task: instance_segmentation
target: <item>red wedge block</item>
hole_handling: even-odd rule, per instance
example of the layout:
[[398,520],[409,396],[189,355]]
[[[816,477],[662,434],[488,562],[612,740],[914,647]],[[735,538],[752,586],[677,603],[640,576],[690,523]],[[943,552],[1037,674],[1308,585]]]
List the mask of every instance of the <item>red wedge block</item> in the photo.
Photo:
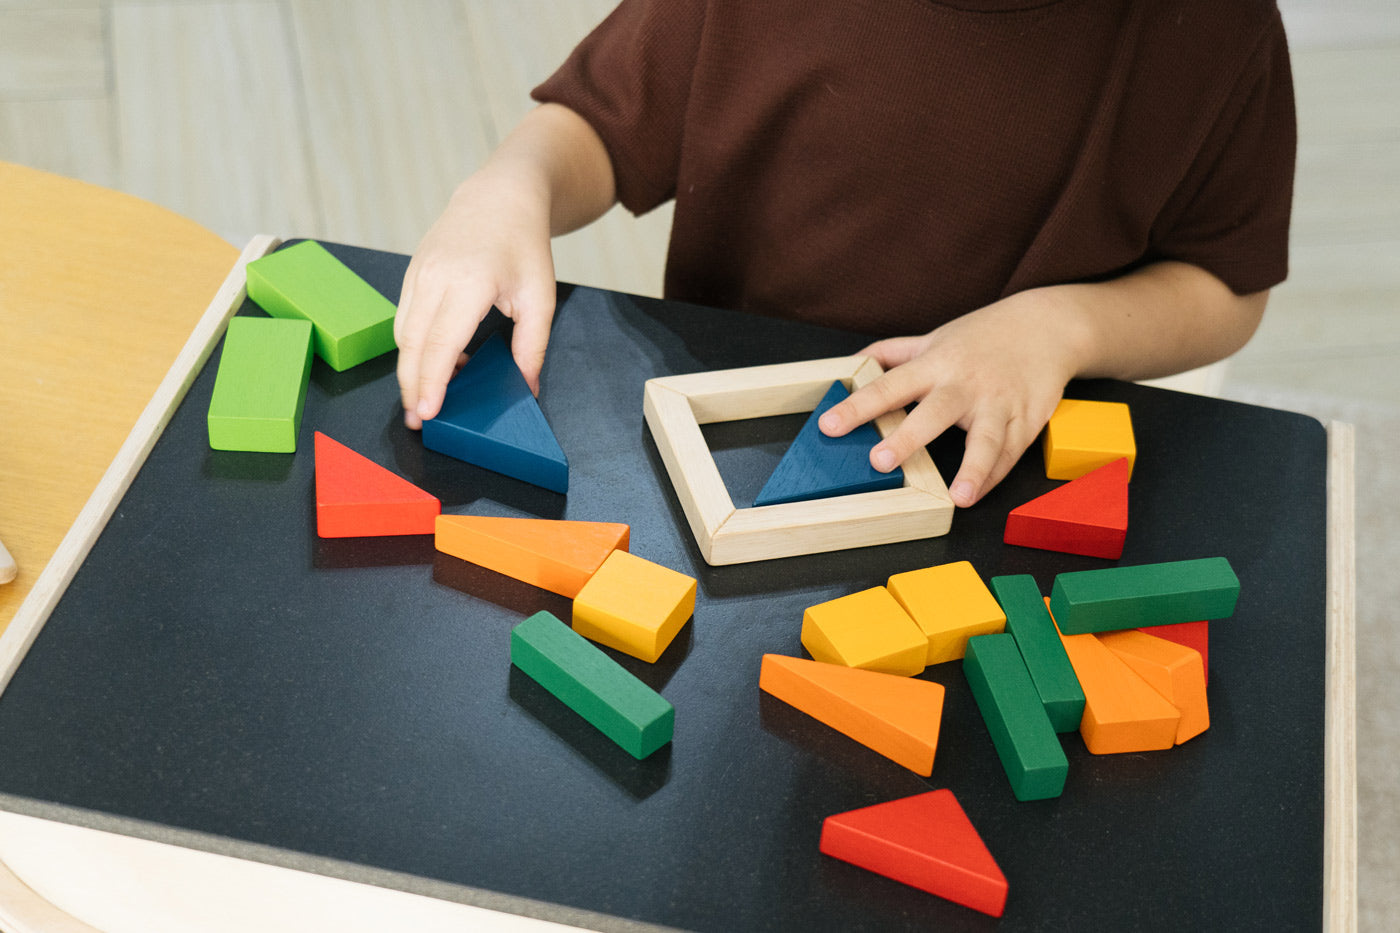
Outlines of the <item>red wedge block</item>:
[[1001,917],[1008,893],[1007,880],[950,790],[942,789],[827,817],[823,824],[819,846],[821,852],[984,913]]
[[762,657],[759,688],[892,760],[924,776],[931,776],[938,741],[945,690],[942,685],[929,681],[796,658],[767,654]]
[[1128,524],[1128,500],[1129,466],[1125,457],[1094,470],[1012,510],[1008,516],[1004,537],[1004,543],[1081,555],[1115,559],[1121,558]]
[[327,538],[346,537],[433,534],[435,518],[441,511],[440,501],[415,485],[324,434],[315,432],[315,485],[318,536]]

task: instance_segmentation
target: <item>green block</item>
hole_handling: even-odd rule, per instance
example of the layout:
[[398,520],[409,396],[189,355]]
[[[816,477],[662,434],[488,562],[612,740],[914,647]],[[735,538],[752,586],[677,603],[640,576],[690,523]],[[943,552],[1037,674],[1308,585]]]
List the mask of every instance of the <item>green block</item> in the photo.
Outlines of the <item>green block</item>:
[[309,322],[234,316],[229,322],[206,420],[211,448],[222,450],[288,453],[295,451],[310,376],[312,328]]
[[254,261],[247,265],[247,289],[249,297],[274,317],[309,320],[315,327],[315,352],[337,371],[343,371],[394,349],[393,323],[396,309],[392,303],[318,243],[307,240]]
[[1023,801],[1055,798],[1062,794],[1068,771],[1068,761],[1012,635],[999,633],[971,637],[968,642],[962,668],[1017,799]]
[[675,715],[674,706],[606,655],[602,650],[545,610],[522,621],[511,631],[511,662],[638,760],[645,758],[672,740]]
[[1080,725],[1085,704],[1085,696],[1034,578],[1029,575],[992,577],[990,587],[1007,617],[1006,629],[1013,637],[1054,729],[1058,733],[1077,731]]
[[1239,580],[1225,557],[1211,558],[1066,573],[1057,576],[1052,589],[1050,609],[1062,634],[1082,634],[1226,618],[1234,613],[1240,587]]

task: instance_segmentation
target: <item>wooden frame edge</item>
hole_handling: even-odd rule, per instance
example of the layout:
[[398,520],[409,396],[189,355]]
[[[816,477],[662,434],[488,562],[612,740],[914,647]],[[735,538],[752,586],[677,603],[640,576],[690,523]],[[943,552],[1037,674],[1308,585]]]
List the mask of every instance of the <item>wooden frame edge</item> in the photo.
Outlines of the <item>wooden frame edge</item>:
[[[946,486],[926,449],[918,449],[903,465],[905,484],[900,489],[736,510],[698,426],[702,424],[812,411],[833,381],[843,381],[854,391],[884,374],[877,361],[866,357],[850,356],[648,379],[644,392],[644,414],[704,559],[711,565],[739,563],[940,536],[950,529],[954,508]],[[906,414],[894,410],[875,420],[876,429],[883,438],[900,426]]]
[[687,397],[652,379],[644,387],[644,416],[701,553],[709,562],[714,536],[735,510],[734,506],[692,413]]
[[62,541],[0,637],[0,694],[5,689],[22,659],[93,546],[199,372],[211,354],[228,321],[246,297],[246,264],[274,249],[283,241],[279,236],[259,235],[251,239],[195,326],[193,331]]
[[1323,897],[1324,929],[1337,933],[1354,933],[1358,926],[1358,806],[1356,764],[1355,575],[1355,446],[1353,425],[1335,421],[1328,424],[1327,509],[1327,632],[1324,783],[1324,860]]

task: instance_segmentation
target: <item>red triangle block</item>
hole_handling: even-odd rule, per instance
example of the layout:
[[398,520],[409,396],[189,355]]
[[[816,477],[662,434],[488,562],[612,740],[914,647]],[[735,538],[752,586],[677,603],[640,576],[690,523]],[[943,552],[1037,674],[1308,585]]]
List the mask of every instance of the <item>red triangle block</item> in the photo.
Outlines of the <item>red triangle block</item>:
[[1004,538],[1004,543],[1081,555],[1114,559],[1121,558],[1128,524],[1128,498],[1129,466],[1127,458],[1123,458],[1094,470],[1012,510],[1008,516]]
[[320,432],[315,432],[315,457],[317,533],[322,538],[433,534],[435,520],[441,509],[440,501],[420,488]]
[[823,824],[819,851],[995,917],[1002,916],[1008,892],[1007,880],[950,790],[942,789],[827,817]]

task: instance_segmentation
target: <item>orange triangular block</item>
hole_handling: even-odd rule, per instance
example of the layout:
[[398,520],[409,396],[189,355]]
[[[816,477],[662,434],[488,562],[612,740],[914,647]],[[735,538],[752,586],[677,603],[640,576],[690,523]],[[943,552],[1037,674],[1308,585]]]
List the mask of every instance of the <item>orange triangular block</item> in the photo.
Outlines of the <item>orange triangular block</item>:
[[[1085,694],[1085,705],[1080,732],[1089,751],[1095,754],[1131,753],[1172,748],[1175,743],[1182,713],[1144,680],[1093,634],[1065,635],[1055,627]],[[1048,609],[1051,600],[1047,597],[1045,601]]]
[[1199,621],[1152,626],[1149,634],[1195,649],[1201,656],[1204,674],[1207,684],[1209,675],[1209,621]]
[[573,599],[613,550],[628,550],[630,528],[627,524],[614,523],[459,515],[440,515],[437,521],[435,543],[438,550],[450,555]]
[[1123,458],[1096,469],[1012,510],[1008,516],[1004,538],[1005,543],[1075,554],[1113,559],[1121,558],[1128,524],[1129,461]]
[[1209,729],[1209,717],[1204,666],[1201,654],[1193,648],[1138,630],[1099,633],[1095,636],[1169,702],[1181,713],[1175,744],[1181,744]]
[[435,517],[441,512],[439,500],[415,485],[324,434],[315,432],[315,488],[318,536],[325,538],[422,534],[433,534]]
[[831,816],[824,821],[818,849],[824,853],[998,918],[1003,914],[1009,886],[1002,871],[950,790],[941,789]]
[[767,654],[762,659],[759,688],[922,776],[931,776],[938,739],[945,691],[942,685],[929,681],[796,658]]

